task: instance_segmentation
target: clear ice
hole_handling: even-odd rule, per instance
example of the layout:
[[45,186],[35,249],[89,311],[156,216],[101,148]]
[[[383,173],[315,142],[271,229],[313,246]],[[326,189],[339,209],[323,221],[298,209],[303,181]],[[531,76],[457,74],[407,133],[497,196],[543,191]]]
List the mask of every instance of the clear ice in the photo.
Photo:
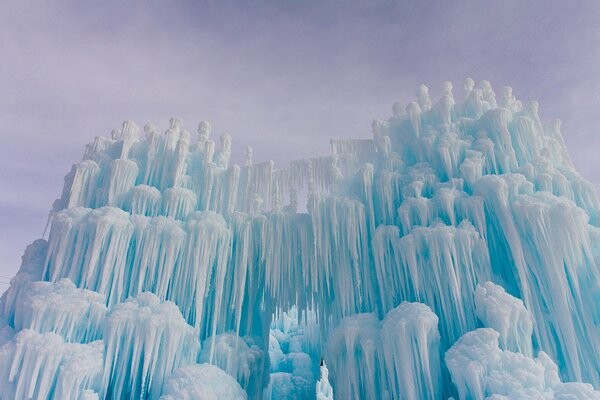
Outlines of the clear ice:
[[0,300],[0,399],[152,399],[320,399],[600,399],[600,206],[594,187],[576,172],[563,141],[560,121],[541,122],[538,102],[521,102],[508,86],[495,93],[489,81],[465,80],[462,93],[455,96],[451,82],[443,82],[437,102],[424,84],[417,88],[415,100],[406,105],[394,102],[389,119],[373,121],[371,139],[331,140],[331,154],[293,161],[281,169],[271,161],[256,162],[250,146],[242,163],[234,164],[231,135],[221,134],[215,144],[210,123],[200,122],[195,140],[178,118],[172,118],[164,135],[153,124],[141,128],[129,120],[107,137],[97,137],[66,176],[62,194],[51,207],[48,238],[34,241],[24,252],[21,268]]

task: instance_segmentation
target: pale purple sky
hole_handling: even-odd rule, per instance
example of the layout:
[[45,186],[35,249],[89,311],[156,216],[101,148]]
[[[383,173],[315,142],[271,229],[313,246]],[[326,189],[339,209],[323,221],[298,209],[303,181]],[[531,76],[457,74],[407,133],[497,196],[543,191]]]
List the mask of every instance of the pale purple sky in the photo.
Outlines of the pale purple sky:
[[600,1],[474,1],[470,2],[440,1],[326,1],[202,2],[194,1],[84,2],[20,1],[0,1],[0,275],[14,275],[25,245],[41,235],[51,203],[60,193],[65,173],[82,157],[84,145],[98,135],[106,135],[124,119],[132,119],[141,125],[151,122],[165,129],[169,116],[180,116],[191,132],[201,119],[212,121],[215,136],[225,131],[233,135],[234,149],[239,155],[246,144],[253,144],[256,160],[274,159],[279,165],[289,160],[328,152],[330,137],[369,137],[371,119],[388,117],[393,101],[409,102],[418,84],[426,82],[435,98],[444,79],[460,85],[465,77],[490,80],[495,88],[509,84],[521,100],[539,100],[543,119],[562,118],[565,139],[580,173],[600,186],[597,123],[600,107]]

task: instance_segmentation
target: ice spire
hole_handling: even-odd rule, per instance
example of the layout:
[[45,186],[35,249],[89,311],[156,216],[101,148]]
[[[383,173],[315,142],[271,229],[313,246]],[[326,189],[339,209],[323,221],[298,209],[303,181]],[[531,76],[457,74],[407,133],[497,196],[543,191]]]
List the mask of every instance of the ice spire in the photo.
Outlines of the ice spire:
[[423,84],[422,84],[418,87],[417,92],[417,101],[420,107],[423,111],[427,111],[431,109],[432,105],[432,103],[429,94],[429,90],[427,86]]
[[463,84],[464,96],[464,98],[468,98],[470,94],[473,91],[475,84],[472,78],[466,78]]
[[320,372],[320,379],[316,385],[316,396],[317,394],[316,400],[333,400],[333,390],[329,382],[329,372],[325,363],[321,359]]

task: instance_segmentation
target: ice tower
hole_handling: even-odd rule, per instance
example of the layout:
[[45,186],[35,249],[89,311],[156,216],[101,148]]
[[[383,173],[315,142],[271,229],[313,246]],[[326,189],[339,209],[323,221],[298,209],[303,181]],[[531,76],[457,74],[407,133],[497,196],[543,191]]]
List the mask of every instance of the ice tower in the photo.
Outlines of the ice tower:
[[0,399],[412,399],[522,399],[527,398],[600,399],[600,206],[593,186],[575,171],[562,139],[559,120],[541,123],[537,102],[521,103],[507,86],[496,95],[488,81],[465,80],[464,93],[455,97],[451,82],[442,83],[440,99],[434,102],[426,85],[419,86],[414,101],[405,106],[395,102],[390,119],[373,121],[371,139],[331,140],[331,155],[292,161],[282,169],[270,161],[256,163],[249,147],[244,165],[231,164],[231,136],[224,134],[213,142],[210,123],[200,122],[196,140],[175,117],[164,134],[150,124],[141,129],[128,120],[108,137],[97,137],[65,178],[63,194],[52,206],[47,239],[39,239],[26,248],[21,268],[0,300]]

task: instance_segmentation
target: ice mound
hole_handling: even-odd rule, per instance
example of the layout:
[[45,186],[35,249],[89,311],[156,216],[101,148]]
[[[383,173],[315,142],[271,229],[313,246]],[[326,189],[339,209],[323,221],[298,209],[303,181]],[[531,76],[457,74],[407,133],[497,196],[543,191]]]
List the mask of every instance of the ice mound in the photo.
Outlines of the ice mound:
[[499,333],[490,328],[481,328],[463,335],[447,352],[445,358],[453,380],[458,389],[460,400],[473,399],[536,399],[553,398],[596,399],[600,398],[600,391],[594,391],[592,385],[581,383],[562,383],[559,378],[557,366],[544,352],[540,352],[537,358],[532,358],[523,354],[499,349]]
[[0,397],[4,399],[27,399],[78,400],[87,389],[98,391],[102,388],[103,346],[102,340],[85,344],[71,343],[65,343],[59,335],[50,332],[41,334],[29,329],[24,329],[15,335],[14,339],[0,347],[0,374],[3,383],[0,387]]
[[48,244],[46,240],[39,239],[27,246],[22,259],[22,264],[16,276],[12,278],[10,286],[4,293],[0,299],[0,310],[2,310],[2,316],[0,320],[11,325],[14,324],[15,303],[29,283],[41,280]]
[[250,337],[242,338],[233,333],[223,333],[207,339],[203,342],[203,348],[199,356],[200,362],[213,364],[234,377],[250,398],[257,398],[262,394],[263,388],[268,382],[268,359],[261,346],[253,342],[256,340]]
[[32,282],[25,289],[15,305],[15,313],[14,326],[15,330],[30,329],[40,333],[53,332],[62,336],[66,342],[84,343],[100,339],[100,325],[102,320],[107,312],[104,296],[92,291],[77,288],[69,279],[62,279],[56,282]]
[[175,370],[163,387],[163,394],[159,400],[193,400],[197,399],[208,400],[247,400],[246,394],[235,379],[224,371],[213,365],[207,364],[192,364]]
[[[214,363],[231,375],[215,375],[200,392],[233,379],[248,398],[406,399],[415,398],[593,398],[600,387],[600,203],[593,186],[576,172],[565,147],[559,120],[541,121],[538,102],[520,100],[509,86],[495,91],[489,82],[466,79],[458,95],[450,82],[443,82],[437,95],[421,84],[409,104],[393,103],[390,117],[372,122],[371,137],[353,140],[331,139],[331,154],[291,161],[283,168],[268,160],[255,161],[252,147],[247,147],[244,161],[237,166],[230,135],[222,132],[213,139],[211,124],[202,120],[193,136],[178,118],[172,118],[164,134],[151,124],[141,128],[131,121],[87,145],[83,159],[66,175],[64,189],[50,211],[48,240],[38,240],[26,249],[21,268],[0,300],[1,397],[56,396],[58,382],[75,397],[156,399],[167,394],[165,381],[180,367],[182,393],[196,393],[194,371],[198,362]],[[70,374],[74,382],[61,375],[75,348],[81,349],[81,364],[91,352],[101,364],[100,382],[95,368]]]

